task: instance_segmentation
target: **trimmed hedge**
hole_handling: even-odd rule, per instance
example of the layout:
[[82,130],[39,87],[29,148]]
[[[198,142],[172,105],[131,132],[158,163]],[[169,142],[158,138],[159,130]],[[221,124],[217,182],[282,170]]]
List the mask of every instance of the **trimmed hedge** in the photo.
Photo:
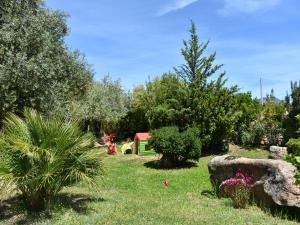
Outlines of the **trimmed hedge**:
[[178,127],[164,127],[159,129],[151,131],[151,138],[149,142],[155,150],[158,153],[163,155],[161,162],[165,165],[173,165],[178,163],[183,162],[189,159],[194,160],[198,160],[201,155],[202,145],[201,141],[199,137],[199,130],[196,128],[190,128],[180,133]]

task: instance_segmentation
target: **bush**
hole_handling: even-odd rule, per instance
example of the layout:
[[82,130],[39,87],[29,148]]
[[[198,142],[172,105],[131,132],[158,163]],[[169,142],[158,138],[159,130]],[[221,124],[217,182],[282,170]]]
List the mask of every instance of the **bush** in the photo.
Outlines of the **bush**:
[[296,139],[290,139],[287,144],[287,145],[293,153],[288,156],[287,159],[290,162],[297,167],[296,180],[296,184],[300,184],[300,138]]
[[249,128],[244,130],[242,133],[241,137],[242,143],[244,146],[258,146],[262,144],[265,145],[280,145],[282,141],[282,129],[275,123],[271,120],[266,120],[262,121],[260,120],[256,120],[251,123]]
[[[292,152],[287,158],[287,160],[294,164],[297,168],[296,180],[296,184],[300,184],[300,138],[296,139],[292,138],[287,142],[287,146],[289,147]],[[300,123],[300,115],[299,115],[295,118],[297,118]],[[300,131],[296,132],[299,133],[299,132]]]
[[183,162],[189,159],[196,160],[200,159],[202,146],[201,141],[199,138],[199,130],[196,128],[189,128],[185,131],[181,132],[180,133],[178,127],[165,127],[152,131],[151,134],[150,144],[154,148],[156,152],[163,155],[161,161],[164,166],[168,166]]
[[25,117],[24,119],[12,114],[7,117],[4,123],[3,133],[0,137],[0,179],[6,183],[7,187],[14,187],[20,192],[26,206],[31,211],[38,211],[46,209],[53,198],[62,188],[82,181],[93,183],[93,178],[98,174],[101,167],[101,162],[99,159],[99,151],[94,151],[95,139],[91,134],[82,133],[76,122],[66,122],[61,119],[43,117],[34,111],[25,110]]
[[242,134],[243,132],[248,130],[252,121],[259,117],[259,114],[263,108],[260,103],[257,99],[252,99],[251,91],[246,93],[239,93],[234,95],[235,106],[234,107],[236,111],[234,125],[234,127],[231,133],[230,137],[232,142],[238,145],[242,145]]
[[286,96],[285,100],[287,104],[288,117],[286,118],[284,122],[285,132],[285,139],[288,140],[291,138],[295,138],[299,137],[297,132],[299,128],[296,117],[300,115],[300,82],[291,82],[291,94]]
[[290,149],[291,151],[292,149],[293,153],[300,156],[300,138],[296,139],[290,139],[287,144],[287,145]]
[[241,136],[242,144],[245,146],[255,146],[260,145],[264,134],[264,125],[260,122],[255,121],[251,123],[249,129],[243,132],[242,133],[242,138]]

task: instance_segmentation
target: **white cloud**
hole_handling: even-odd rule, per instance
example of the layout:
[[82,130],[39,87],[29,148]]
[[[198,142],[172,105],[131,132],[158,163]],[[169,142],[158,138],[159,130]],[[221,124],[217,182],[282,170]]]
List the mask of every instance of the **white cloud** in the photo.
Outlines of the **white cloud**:
[[163,6],[157,13],[157,16],[162,16],[171,12],[174,11],[182,9],[198,1],[199,0],[173,0],[172,2],[168,4]]
[[219,14],[226,15],[238,12],[243,13],[252,13],[258,11],[265,11],[269,10],[278,5],[281,1],[282,0],[225,0],[225,4],[223,8],[219,10]]

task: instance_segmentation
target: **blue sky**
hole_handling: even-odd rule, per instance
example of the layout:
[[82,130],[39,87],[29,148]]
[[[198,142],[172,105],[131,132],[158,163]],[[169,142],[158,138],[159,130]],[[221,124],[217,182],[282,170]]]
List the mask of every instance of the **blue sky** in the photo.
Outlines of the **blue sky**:
[[195,21],[201,41],[211,40],[207,53],[217,52],[217,63],[225,64],[223,68],[227,73],[228,85],[237,84],[244,91],[252,91],[254,96],[259,96],[259,78],[263,77],[264,93],[269,92],[273,87],[276,95],[282,99],[290,88],[290,80],[300,80],[300,0],[294,0],[84,0],[47,0],[46,4],[51,8],[65,11],[70,15],[68,22],[70,29],[70,33],[66,40],[68,45],[73,49],[78,49],[85,54],[88,61],[92,65],[95,72],[95,79],[99,80],[104,75],[108,73],[115,79],[121,79],[124,88],[129,89],[165,72],[173,71],[173,67],[181,64],[183,60],[180,54],[183,39],[187,39],[191,19]]

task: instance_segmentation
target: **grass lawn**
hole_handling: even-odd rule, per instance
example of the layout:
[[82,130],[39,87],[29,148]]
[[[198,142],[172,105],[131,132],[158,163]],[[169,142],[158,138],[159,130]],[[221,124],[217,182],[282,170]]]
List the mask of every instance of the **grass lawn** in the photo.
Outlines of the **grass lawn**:
[[[42,217],[39,219],[32,220],[32,216],[28,217],[21,211],[17,214],[17,208],[14,216],[6,215],[2,212],[0,224],[9,224],[17,222],[27,224],[31,223],[52,225],[59,224],[63,225],[68,224],[117,224],[140,225],[153,224],[157,225],[162,224],[172,225],[179,224],[256,224],[298,224],[295,222],[275,217],[255,206],[250,206],[246,209],[234,209],[228,199],[218,199],[212,196],[204,196],[201,192],[211,190],[207,166],[207,163],[212,156],[202,158],[195,167],[168,170],[151,168],[151,161],[157,159],[153,156],[141,157],[133,155],[120,156],[107,156],[103,159],[106,170],[106,174],[103,180],[99,179],[99,188],[91,190],[84,184],[65,189],[58,199],[60,203],[56,205],[51,218]],[[266,158],[267,152],[259,150],[247,151],[234,147],[231,154],[253,157]],[[163,187],[163,179],[167,179],[171,182],[168,188]]]

